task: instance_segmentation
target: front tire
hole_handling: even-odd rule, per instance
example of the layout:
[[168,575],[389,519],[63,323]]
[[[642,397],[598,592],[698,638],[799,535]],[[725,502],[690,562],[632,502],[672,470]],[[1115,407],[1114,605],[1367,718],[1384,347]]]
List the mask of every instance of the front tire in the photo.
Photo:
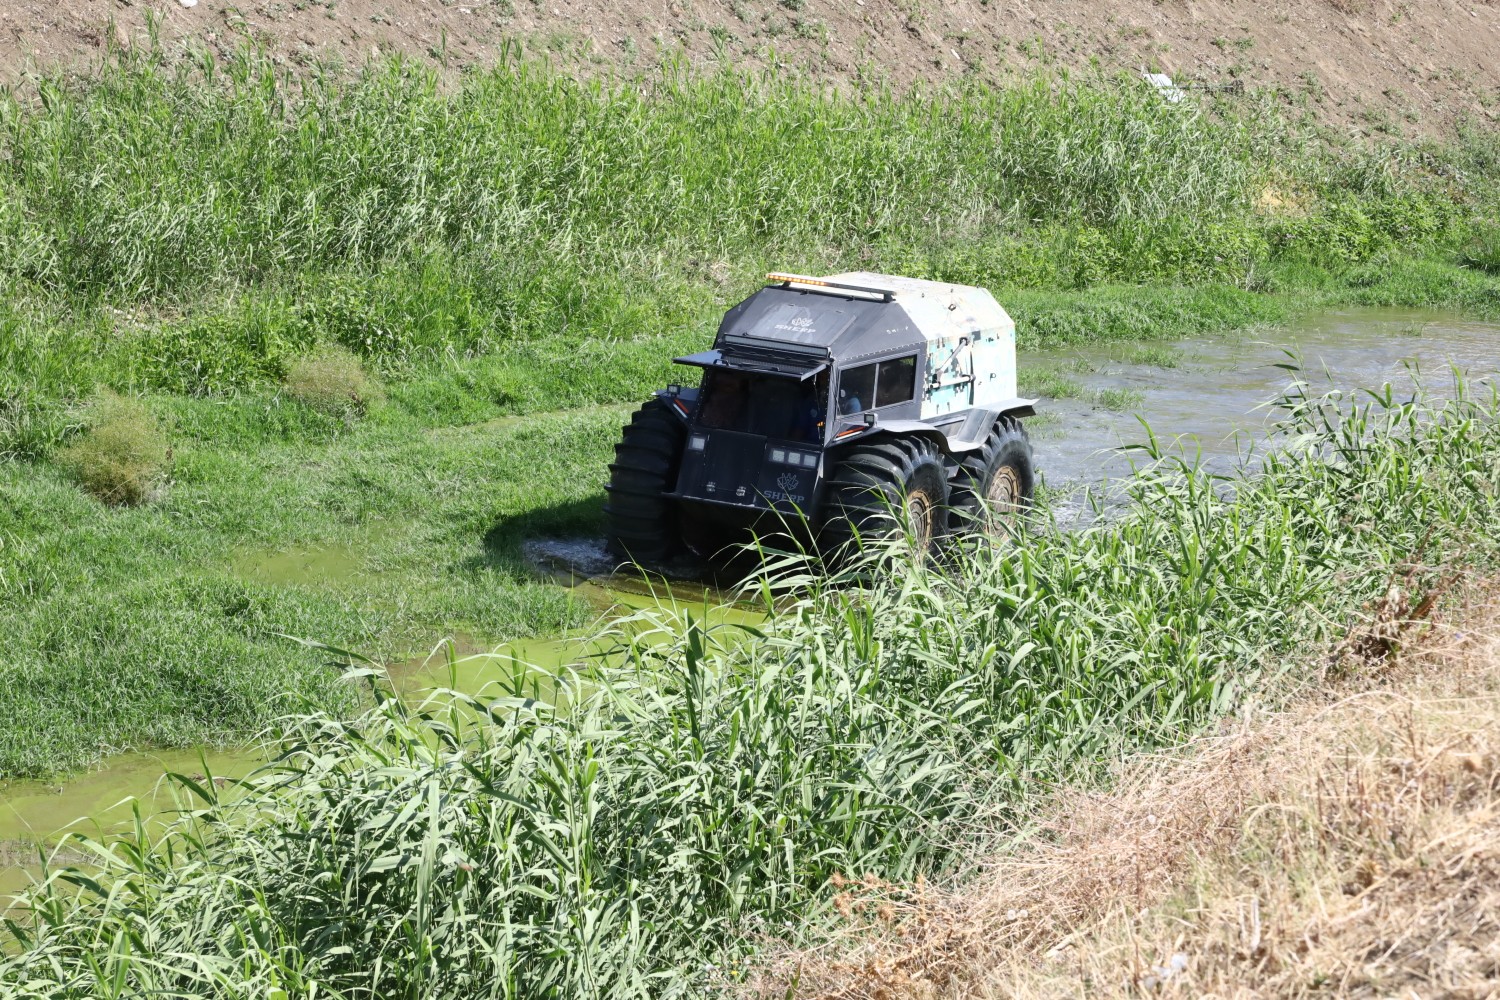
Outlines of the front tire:
[[851,446],[845,451],[829,478],[828,513],[819,536],[825,552],[834,555],[849,548],[854,539],[879,541],[908,534],[919,554],[929,552],[944,532],[949,491],[942,455],[936,445],[922,437],[890,437]]
[[1034,501],[1035,479],[1032,448],[1025,430],[1017,418],[1002,415],[996,422],[981,448],[963,459],[953,489],[953,517],[956,528],[984,525],[1014,529]]
[[643,404],[624,428],[621,440],[616,446],[606,505],[607,541],[612,553],[647,566],[660,566],[682,553],[683,547],[676,502],[665,495],[675,487],[686,439],[686,428],[661,399],[652,399]]

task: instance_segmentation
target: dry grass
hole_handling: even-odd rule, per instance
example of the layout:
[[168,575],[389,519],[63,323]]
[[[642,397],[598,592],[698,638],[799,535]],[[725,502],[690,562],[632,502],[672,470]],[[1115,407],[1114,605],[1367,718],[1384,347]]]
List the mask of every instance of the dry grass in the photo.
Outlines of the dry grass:
[[84,412],[85,432],[59,453],[58,462],[89,491],[107,503],[129,505],[142,503],[150,499],[165,477],[171,463],[171,450],[158,422],[140,401],[102,389],[93,394]]
[[290,397],[324,413],[349,421],[362,417],[385,397],[379,383],[365,371],[358,357],[346,349],[336,345],[325,345],[315,353],[295,360],[289,365],[285,380],[286,391]]
[[1500,600],[1492,586],[1464,612],[1465,630],[1439,626],[1397,670],[1285,715],[1240,724],[1177,755],[1136,762],[1108,795],[1074,790],[1057,795],[1037,817],[1039,829],[1021,844],[970,872],[956,887],[894,886],[870,878],[834,886],[849,932],[820,951],[780,955],[751,985],[752,994],[846,1000],[858,998],[1163,995],[1500,997]]

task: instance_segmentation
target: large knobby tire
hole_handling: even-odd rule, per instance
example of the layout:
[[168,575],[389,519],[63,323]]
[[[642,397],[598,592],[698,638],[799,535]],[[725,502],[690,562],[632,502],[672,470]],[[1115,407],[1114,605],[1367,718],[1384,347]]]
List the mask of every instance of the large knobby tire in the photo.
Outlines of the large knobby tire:
[[869,442],[852,445],[840,455],[828,481],[829,492],[819,541],[826,554],[835,556],[847,550],[853,538],[878,541],[909,533],[918,552],[929,552],[945,530],[949,490],[942,455],[937,446],[927,438],[886,436]]
[[683,547],[676,502],[664,495],[675,488],[686,437],[686,428],[659,398],[645,402],[634,414],[616,447],[605,507],[608,545],[613,553],[645,565],[662,565],[682,553]]
[[1024,428],[1016,418],[1003,416],[996,421],[981,448],[963,458],[952,492],[952,515],[955,528],[987,527],[1014,530],[1034,501],[1035,482],[1032,448]]

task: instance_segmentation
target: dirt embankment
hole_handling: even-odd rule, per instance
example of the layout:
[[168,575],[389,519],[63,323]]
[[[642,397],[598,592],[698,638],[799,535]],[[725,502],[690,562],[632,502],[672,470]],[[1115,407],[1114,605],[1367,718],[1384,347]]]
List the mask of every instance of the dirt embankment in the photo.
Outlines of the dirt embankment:
[[1466,607],[1434,625],[1417,652],[1341,679],[1335,674],[1330,692],[1286,714],[1239,723],[1176,754],[1135,762],[1110,793],[1065,789],[1034,815],[1036,832],[950,886],[892,885],[865,877],[832,888],[849,933],[816,951],[783,954],[755,977],[745,995],[836,1000],[1091,996],[1396,996],[1500,998],[1500,596],[1490,581]]
[[1412,134],[1440,132],[1462,118],[1500,121],[1500,7],[1495,0],[1124,0],[1107,4],[1032,0],[409,0],[9,0],[0,11],[0,80],[17,81],[30,72],[57,67],[84,70],[101,57],[109,42],[142,45],[153,33],[170,52],[195,43],[226,53],[252,38],[288,64],[359,63],[373,54],[398,52],[460,70],[493,62],[505,46],[520,43],[577,66],[616,69],[645,68],[673,58],[692,65],[780,66],[816,78],[848,83],[875,76],[901,84],[971,75],[996,82],[1042,68],[1159,70],[1185,80],[1275,87],[1305,100],[1324,122],[1353,131]]

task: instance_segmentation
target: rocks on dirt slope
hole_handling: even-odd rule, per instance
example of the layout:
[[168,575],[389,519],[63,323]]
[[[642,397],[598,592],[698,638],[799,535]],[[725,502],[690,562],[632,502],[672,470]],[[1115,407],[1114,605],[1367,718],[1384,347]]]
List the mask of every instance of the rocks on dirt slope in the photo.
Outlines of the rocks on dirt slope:
[[288,64],[357,63],[374,54],[398,53],[443,64],[453,71],[489,64],[516,41],[574,65],[631,70],[674,59],[699,67],[723,60],[749,68],[775,64],[821,79],[845,82],[882,77],[899,84],[971,76],[997,81],[1041,68],[1158,69],[1183,79],[1276,87],[1305,99],[1324,122],[1352,131],[1414,134],[1439,132],[1462,118],[1495,121],[1500,110],[1500,0],[1122,0],[1108,4],[1033,0],[414,0],[8,0],[0,11],[0,80],[19,82],[29,73],[61,66],[82,71],[101,58],[110,43],[144,45],[153,32],[169,53],[195,42],[225,53],[252,39]]

